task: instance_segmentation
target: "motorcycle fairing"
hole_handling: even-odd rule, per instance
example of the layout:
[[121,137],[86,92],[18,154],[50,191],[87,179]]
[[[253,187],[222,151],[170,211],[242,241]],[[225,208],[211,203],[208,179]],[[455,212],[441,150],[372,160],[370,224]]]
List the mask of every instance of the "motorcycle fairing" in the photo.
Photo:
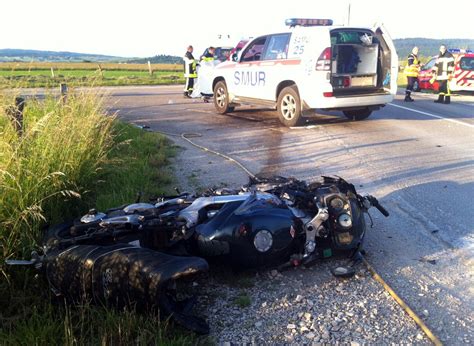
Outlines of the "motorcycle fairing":
[[[224,205],[214,217],[206,222],[197,226],[196,231],[199,250],[203,255],[212,257],[224,255],[231,263],[245,267],[257,266],[287,257],[291,248],[291,244],[294,240],[290,230],[293,225],[293,213],[279,200],[274,196],[268,199],[266,193],[264,198],[258,198],[258,194],[250,194],[244,202],[234,202]],[[253,243],[256,233],[262,230],[267,230],[272,234],[273,240],[272,247],[264,253],[258,252]],[[247,228],[242,233],[242,227]]]

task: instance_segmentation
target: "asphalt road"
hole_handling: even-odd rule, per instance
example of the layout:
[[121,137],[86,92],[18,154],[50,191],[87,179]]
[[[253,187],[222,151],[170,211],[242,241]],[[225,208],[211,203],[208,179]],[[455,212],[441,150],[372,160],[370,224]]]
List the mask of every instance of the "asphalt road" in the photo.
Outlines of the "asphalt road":
[[[110,110],[125,120],[171,134],[192,133],[199,134],[191,139],[197,143],[224,153],[238,160],[254,173],[274,174],[309,179],[324,175],[338,175],[355,184],[360,192],[374,194],[392,214],[389,218],[384,218],[376,211],[372,212],[375,226],[369,232],[366,246],[368,259],[382,276],[425,321],[446,344],[474,343],[474,142],[474,95],[453,96],[451,105],[433,104],[434,95],[414,93],[415,103],[404,103],[401,96],[365,121],[357,122],[349,121],[338,112],[314,114],[303,127],[287,128],[280,125],[273,111],[247,107],[228,115],[216,115],[212,104],[182,98],[182,87],[138,87],[108,88]],[[194,188],[212,185],[238,186],[246,182],[246,174],[224,159],[196,149],[179,137],[171,137],[184,149],[176,161],[181,187]]]

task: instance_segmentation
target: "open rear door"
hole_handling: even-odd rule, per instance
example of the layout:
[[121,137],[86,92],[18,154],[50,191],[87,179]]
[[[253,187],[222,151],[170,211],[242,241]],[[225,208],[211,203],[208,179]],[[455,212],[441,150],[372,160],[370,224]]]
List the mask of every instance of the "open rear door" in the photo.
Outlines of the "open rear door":
[[384,88],[391,91],[390,92],[392,95],[396,95],[397,89],[398,67],[398,56],[396,52],[396,49],[390,36],[385,28],[382,24],[376,23],[372,29],[376,36],[379,40],[382,46],[383,50],[383,54],[382,58],[383,68]]

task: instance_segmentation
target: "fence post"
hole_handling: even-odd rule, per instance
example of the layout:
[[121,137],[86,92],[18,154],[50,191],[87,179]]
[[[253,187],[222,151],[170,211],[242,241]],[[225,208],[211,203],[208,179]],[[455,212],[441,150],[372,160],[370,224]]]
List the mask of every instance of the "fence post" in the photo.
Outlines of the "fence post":
[[148,61],[148,67],[150,76],[154,75],[153,74],[153,72],[150,61]]
[[22,97],[16,97],[15,100],[15,105],[7,108],[6,111],[11,120],[15,130],[18,134],[21,137],[23,133],[23,112],[25,105],[25,99]]
[[60,96],[63,103],[66,103],[67,99],[68,88],[66,83],[60,83]]
[[103,71],[100,64],[98,64],[98,69],[100,73],[101,77],[103,77]]

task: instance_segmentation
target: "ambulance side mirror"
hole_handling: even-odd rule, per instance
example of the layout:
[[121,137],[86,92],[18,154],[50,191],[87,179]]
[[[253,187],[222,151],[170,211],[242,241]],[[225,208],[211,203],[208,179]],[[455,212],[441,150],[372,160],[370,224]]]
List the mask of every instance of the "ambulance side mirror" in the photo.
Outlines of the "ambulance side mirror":
[[232,61],[237,62],[238,60],[238,53],[233,53],[232,56]]

